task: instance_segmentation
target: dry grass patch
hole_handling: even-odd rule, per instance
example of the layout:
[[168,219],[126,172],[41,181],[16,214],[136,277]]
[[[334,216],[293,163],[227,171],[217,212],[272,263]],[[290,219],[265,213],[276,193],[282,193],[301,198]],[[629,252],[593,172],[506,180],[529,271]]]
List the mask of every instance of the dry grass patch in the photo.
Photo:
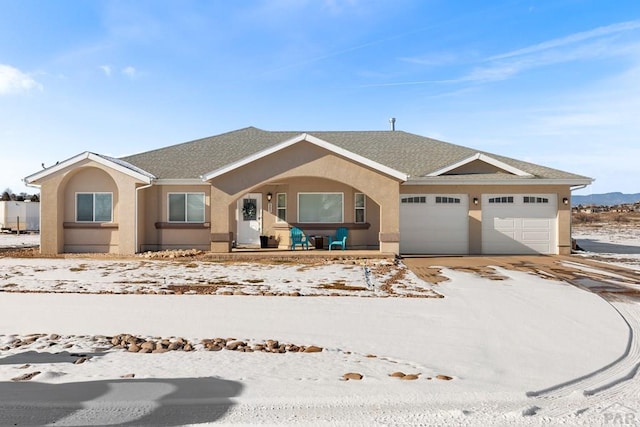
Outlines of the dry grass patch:
[[365,291],[369,290],[365,287],[358,286],[348,285],[342,281],[326,284],[317,285],[317,288],[324,289],[334,290],[355,291]]

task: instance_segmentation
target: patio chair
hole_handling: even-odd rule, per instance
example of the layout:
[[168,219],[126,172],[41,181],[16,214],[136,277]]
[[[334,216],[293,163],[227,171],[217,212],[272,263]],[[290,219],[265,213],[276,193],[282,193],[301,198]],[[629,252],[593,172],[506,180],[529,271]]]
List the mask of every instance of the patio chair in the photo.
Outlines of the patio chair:
[[346,248],[346,242],[348,235],[348,229],[345,227],[339,227],[336,231],[335,236],[329,236],[329,250],[331,250],[333,246],[340,246],[344,251]]
[[296,227],[292,227],[290,230],[290,239],[291,245],[290,249],[295,251],[295,246],[298,245],[307,249],[309,249],[309,242],[308,238],[300,228]]

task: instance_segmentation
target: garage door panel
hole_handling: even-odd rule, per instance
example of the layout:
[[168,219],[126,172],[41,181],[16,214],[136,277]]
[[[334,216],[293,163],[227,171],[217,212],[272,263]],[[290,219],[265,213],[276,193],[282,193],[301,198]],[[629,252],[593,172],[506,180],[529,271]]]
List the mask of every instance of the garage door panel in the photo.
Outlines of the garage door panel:
[[493,223],[494,224],[489,224],[488,228],[505,229],[514,229],[516,226],[516,220],[512,218],[494,218]]
[[[547,200],[542,203],[524,203],[525,197],[531,196],[520,194],[503,195],[483,195],[482,216],[482,252],[486,254],[517,254],[538,253],[549,254],[557,252],[557,216],[556,195],[537,195]],[[508,196],[514,203],[489,203],[490,198],[503,198]]]
[[402,195],[400,199],[424,200],[424,203],[400,203],[400,252],[407,254],[468,254],[468,195],[446,195],[459,199],[459,203],[435,203],[438,195],[428,194],[419,194],[417,195]]
[[522,221],[522,225],[523,229],[549,229],[551,224],[549,219],[539,219],[527,218],[523,218]]
[[551,249],[548,243],[535,243],[531,242],[527,244],[527,247],[533,251],[533,252],[541,254],[549,254]]
[[466,235],[461,235],[461,233],[457,233],[455,234],[445,229],[440,230],[429,233],[429,237],[431,240],[435,240],[441,242],[445,242],[449,241],[461,243],[462,242],[467,243],[467,239]]
[[522,234],[522,240],[526,242],[538,241],[542,241],[547,242],[551,239],[551,234],[547,231],[536,231],[538,232],[530,231],[523,231]]

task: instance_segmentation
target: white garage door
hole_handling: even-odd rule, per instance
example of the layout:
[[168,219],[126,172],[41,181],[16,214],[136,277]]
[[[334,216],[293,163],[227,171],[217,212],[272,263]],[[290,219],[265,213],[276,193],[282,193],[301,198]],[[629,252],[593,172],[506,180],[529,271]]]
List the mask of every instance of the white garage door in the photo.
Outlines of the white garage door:
[[456,194],[450,195],[414,194],[412,195],[401,195],[400,206],[400,252],[406,254],[468,254],[468,195]]
[[487,254],[529,254],[533,253],[548,254],[557,254],[557,196],[553,194],[492,194],[482,196],[482,253]]

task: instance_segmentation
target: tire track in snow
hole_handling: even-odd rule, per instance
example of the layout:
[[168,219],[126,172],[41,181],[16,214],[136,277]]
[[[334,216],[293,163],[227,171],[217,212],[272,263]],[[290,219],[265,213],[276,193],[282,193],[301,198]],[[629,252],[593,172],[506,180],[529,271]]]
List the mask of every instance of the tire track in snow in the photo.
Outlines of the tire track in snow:
[[[549,418],[571,417],[598,410],[602,410],[616,403],[634,401],[640,393],[640,380],[637,375],[640,368],[640,304],[630,296],[595,292],[601,297],[619,314],[626,324],[628,329],[628,339],[626,349],[620,357],[604,367],[578,378],[540,390],[527,392],[526,395],[535,399],[532,403],[540,407],[536,415]],[[588,291],[590,289],[570,281],[574,285]],[[607,281],[607,285],[612,285],[619,288],[620,283],[613,284]]]

